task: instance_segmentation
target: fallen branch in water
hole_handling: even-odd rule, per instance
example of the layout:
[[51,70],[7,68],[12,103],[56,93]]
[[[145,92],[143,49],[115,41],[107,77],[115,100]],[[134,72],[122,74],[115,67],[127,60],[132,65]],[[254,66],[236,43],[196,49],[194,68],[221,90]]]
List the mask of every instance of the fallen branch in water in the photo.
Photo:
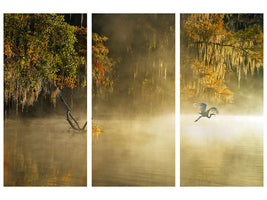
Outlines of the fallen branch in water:
[[63,103],[65,106],[67,110],[66,115],[67,120],[70,125],[72,129],[80,131],[85,131],[85,127],[87,126],[87,122],[86,121],[82,128],[79,125],[79,124],[76,119],[72,116],[70,107],[68,105],[61,94],[61,90],[60,92],[59,90],[58,95],[60,99]]

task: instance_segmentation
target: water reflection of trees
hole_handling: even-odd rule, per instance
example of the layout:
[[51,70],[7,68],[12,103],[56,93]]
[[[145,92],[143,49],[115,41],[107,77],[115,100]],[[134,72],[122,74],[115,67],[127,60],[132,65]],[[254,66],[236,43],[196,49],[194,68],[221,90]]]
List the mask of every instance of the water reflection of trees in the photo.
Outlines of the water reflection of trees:
[[[46,137],[41,143],[36,142],[39,138],[44,136],[43,133],[38,133],[34,129],[35,125],[26,123],[26,126],[21,125],[21,122],[16,122],[17,125],[20,124],[20,126],[11,126],[11,122],[7,122],[5,129],[4,161],[4,185],[7,186],[80,186],[86,186],[86,171],[84,171],[86,164],[86,158],[83,164],[82,159],[84,150],[84,146],[86,150],[86,145],[78,148],[77,145],[81,146],[80,139],[81,135],[71,135],[62,137],[60,142],[57,137],[57,133],[64,130],[63,125],[61,130],[52,127],[45,133]],[[77,150],[72,151],[72,147],[80,150],[80,154],[76,154]],[[70,164],[73,162],[77,162],[81,167],[77,167],[76,164]],[[69,145],[65,143],[71,139],[72,143]],[[68,134],[66,131],[64,134]]]

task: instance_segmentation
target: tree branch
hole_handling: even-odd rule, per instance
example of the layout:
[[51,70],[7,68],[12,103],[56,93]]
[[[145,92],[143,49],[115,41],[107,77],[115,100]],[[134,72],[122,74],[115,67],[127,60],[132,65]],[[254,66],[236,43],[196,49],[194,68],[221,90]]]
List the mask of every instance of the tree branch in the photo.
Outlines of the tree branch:
[[237,49],[244,52],[248,55],[249,53],[247,49],[242,48],[234,46],[235,45],[227,44],[219,43],[211,42],[197,41],[199,42],[194,42],[190,44],[201,44],[214,45],[226,47],[231,47],[235,49]]
[[84,131],[86,126],[87,126],[87,122],[86,121],[82,128],[80,128],[79,124],[76,119],[72,116],[70,107],[68,105],[61,94],[61,92],[58,88],[58,95],[61,101],[62,101],[64,105],[67,110],[66,114],[66,118],[70,125],[72,129],[80,131]]

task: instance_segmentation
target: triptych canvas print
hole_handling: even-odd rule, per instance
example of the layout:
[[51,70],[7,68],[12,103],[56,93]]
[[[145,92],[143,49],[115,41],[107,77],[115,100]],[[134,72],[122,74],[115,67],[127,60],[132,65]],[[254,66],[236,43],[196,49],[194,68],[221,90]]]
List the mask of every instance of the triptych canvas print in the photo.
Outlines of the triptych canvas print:
[[[91,22],[87,23],[87,13],[53,14],[5,14],[3,16],[3,31],[4,123],[4,186],[174,186],[178,187],[191,186],[263,186],[263,14],[210,14],[206,13],[190,14],[91,14]],[[87,151],[90,147],[91,161],[87,160]],[[179,151],[180,159],[178,163],[175,156]],[[178,184],[176,177],[179,173],[180,180]],[[88,136],[92,143],[87,143]],[[91,180],[86,179],[90,173]],[[89,107],[86,102],[92,102]],[[180,143],[175,142],[178,137]]]

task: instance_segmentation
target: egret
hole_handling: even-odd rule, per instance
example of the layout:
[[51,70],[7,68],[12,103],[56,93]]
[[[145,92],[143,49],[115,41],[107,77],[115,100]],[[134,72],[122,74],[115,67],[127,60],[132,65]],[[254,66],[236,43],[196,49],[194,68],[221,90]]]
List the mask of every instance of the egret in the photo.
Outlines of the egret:
[[213,115],[219,114],[219,112],[217,108],[216,107],[212,107],[207,110],[206,111],[207,105],[208,104],[202,103],[194,103],[193,106],[196,107],[200,108],[200,114],[199,112],[200,116],[193,122],[197,122],[200,118],[204,117],[211,118],[212,114]]

